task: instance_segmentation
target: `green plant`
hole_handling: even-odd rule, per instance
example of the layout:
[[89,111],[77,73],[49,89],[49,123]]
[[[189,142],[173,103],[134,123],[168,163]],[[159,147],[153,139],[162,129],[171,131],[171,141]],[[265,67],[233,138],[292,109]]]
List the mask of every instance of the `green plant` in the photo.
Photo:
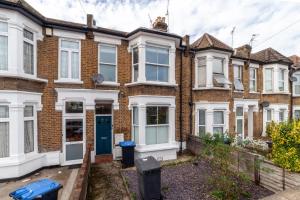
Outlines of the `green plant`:
[[283,168],[296,172],[300,172],[300,121],[293,120],[289,122],[275,123],[270,124],[268,127],[269,134],[273,142],[272,147],[271,158],[273,162],[277,164]]

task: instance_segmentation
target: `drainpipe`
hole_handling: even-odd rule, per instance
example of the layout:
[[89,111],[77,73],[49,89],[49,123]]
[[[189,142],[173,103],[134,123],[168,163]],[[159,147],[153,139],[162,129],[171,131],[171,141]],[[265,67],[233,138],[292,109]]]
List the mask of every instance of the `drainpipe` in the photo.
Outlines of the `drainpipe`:
[[189,103],[190,109],[190,114],[189,118],[190,124],[190,134],[192,134],[192,125],[193,125],[192,121],[193,105],[193,68],[192,64],[195,56],[195,51],[190,51],[190,99]]
[[182,115],[182,110],[183,112],[182,105],[182,90],[183,74],[182,76],[183,70],[183,63],[182,61],[183,57],[183,53],[181,48],[180,51],[180,86],[179,90],[180,102],[179,121],[180,131],[180,146],[179,153],[182,154],[182,150],[183,150],[182,146],[183,142],[183,134],[182,132],[183,130],[182,123],[183,125],[182,120],[183,120]]
[[289,90],[291,91],[290,102],[290,107],[289,120],[291,121],[293,117],[293,81],[291,80],[291,76],[292,78],[294,71],[295,73],[295,68],[294,70],[293,65],[290,69],[289,78],[290,85],[289,86]]

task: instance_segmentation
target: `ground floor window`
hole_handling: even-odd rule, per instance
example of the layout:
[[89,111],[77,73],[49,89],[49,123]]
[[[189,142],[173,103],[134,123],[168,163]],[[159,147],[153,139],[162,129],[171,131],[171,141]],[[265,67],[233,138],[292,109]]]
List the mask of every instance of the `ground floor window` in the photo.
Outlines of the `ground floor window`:
[[199,109],[198,112],[199,112],[198,129],[198,133],[200,137],[205,135],[206,133],[206,113],[204,109]]
[[244,118],[243,107],[237,107],[236,110],[236,133],[242,136],[243,136],[244,124]]
[[273,119],[273,116],[272,118],[273,114],[273,110],[271,109],[267,109],[266,112],[266,127],[270,124]]
[[213,133],[216,134],[220,134],[224,133],[225,120],[224,119],[224,111],[222,110],[217,110],[213,111]]
[[285,109],[280,109],[279,112],[279,122],[281,122],[285,121],[285,111],[286,113]]
[[31,105],[26,105],[24,108],[24,153],[29,153],[34,151],[34,107]]
[[168,111],[168,107],[164,106],[148,106],[146,109],[146,143],[147,145],[151,144],[155,144],[168,143],[169,127]]
[[300,118],[300,110],[294,110],[294,118],[295,120],[299,120]]
[[138,118],[139,116],[138,111],[138,107],[136,106],[134,106],[132,110],[132,137],[136,144],[137,143],[139,142],[139,122]]
[[0,158],[9,157],[9,107],[5,105],[0,105]]

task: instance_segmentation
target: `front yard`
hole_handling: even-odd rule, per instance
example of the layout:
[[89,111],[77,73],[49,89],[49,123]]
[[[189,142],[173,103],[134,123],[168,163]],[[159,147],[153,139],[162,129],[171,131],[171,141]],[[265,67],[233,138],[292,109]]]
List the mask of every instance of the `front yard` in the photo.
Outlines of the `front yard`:
[[[212,167],[209,160],[203,158],[192,161],[185,162],[177,164],[168,163],[168,164],[162,167],[161,174],[162,195],[164,199],[189,200],[198,199],[214,199],[212,193],[215,192],[214,188],[211,183],[211,178],[215,170]],[[260,186],[256,185],[251,181],[244,181],[237,179],[236,183],[242,188],[243,192],[239,199],[259,199],[273,194],[273,192],[267,189]],[[138,190],[137,173],[134,168],[127,170],[122,170],[122,174],[125,178],[130,192],[133,199],[141,199]]]

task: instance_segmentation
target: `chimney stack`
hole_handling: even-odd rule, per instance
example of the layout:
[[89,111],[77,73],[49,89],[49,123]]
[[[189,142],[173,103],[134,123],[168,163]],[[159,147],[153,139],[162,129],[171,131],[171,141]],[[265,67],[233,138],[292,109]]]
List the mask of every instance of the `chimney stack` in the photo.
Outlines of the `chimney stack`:
[[168,30],[168,25],[165,21],[165,17],[157,17],[153,24],[151,25],[153,25],[153,29],[159,30],[160,31],[167,32]]
[[[94,18],[93,20],[93,15],[91,14],[87,14],[87,27],[90,29],[94,28],[96,24]],[[88,30],[88,32],[86,34],[87,38],[90,39],[94,39],[94,35],[92,30]]]

